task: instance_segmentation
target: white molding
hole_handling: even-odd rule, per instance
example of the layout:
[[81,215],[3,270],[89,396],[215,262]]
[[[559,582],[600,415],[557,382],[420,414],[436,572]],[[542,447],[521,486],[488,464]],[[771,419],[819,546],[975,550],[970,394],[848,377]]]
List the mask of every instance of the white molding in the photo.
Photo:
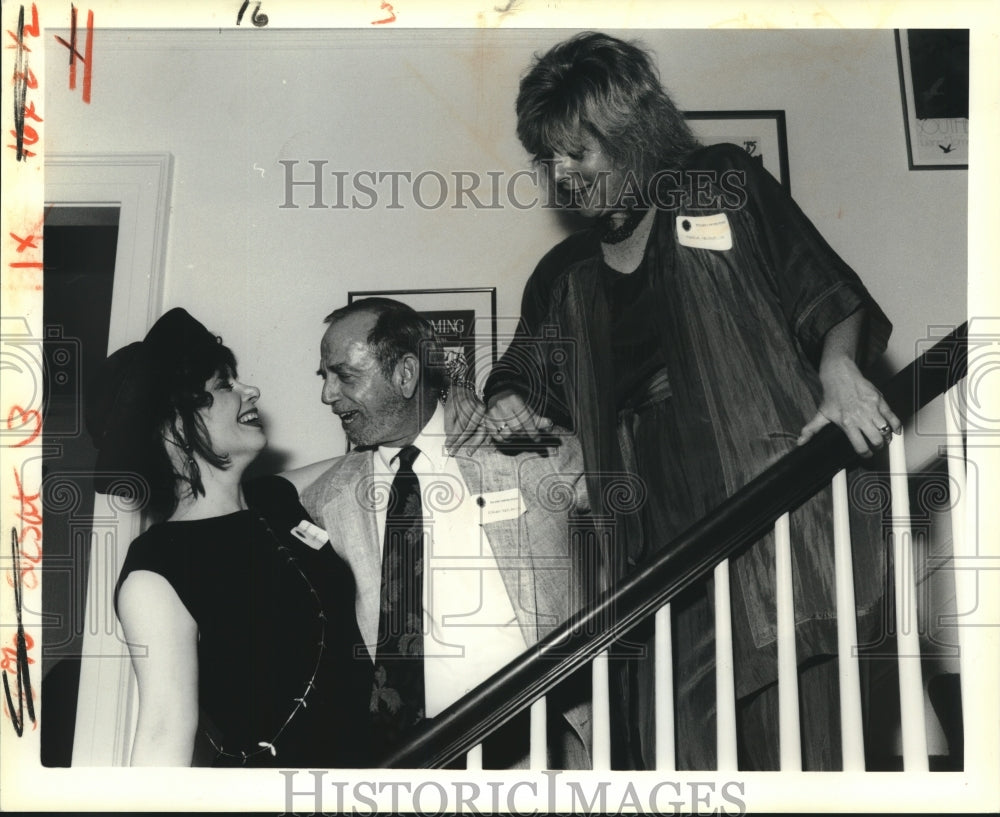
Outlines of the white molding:
[[[45,206],[119,206],[119,226],[109,331],[109,352],[143,336],[161,311],[171,184],[172,157],[168,154],[126,154],[84,155],[50,154],[45,157]],[[142,529],[142,514],[128,509],[121,501],[99,495],[95,497],[94,523],[87,594],[86,617],[73,753],[73,766],[127,765],[135,719],[135,685],[126,645],[113,610],[113,588],[129,543]]]
[[144,335],[158,315],[161,308],[171,181],[172,156],[165,154],[113,154],[95,155],[49,154],[45,156],[45,205],[99,206],[117,203],[121,208],[108,350],[116,349]]

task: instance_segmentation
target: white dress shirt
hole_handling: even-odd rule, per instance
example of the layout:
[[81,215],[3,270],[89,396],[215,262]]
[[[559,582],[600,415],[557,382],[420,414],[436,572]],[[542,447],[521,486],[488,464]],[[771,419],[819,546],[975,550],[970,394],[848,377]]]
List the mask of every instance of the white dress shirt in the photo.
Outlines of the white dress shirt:
[[[446,452],[444,414],[440,405],[413,444],[421,450],[412,467],[420,483],[424,523],[423,602],[426,716],[432,718],[525,650],[526,644],[493,552],[481,525],[482,511],[466,485],[455,460]],[[380,549],[383,545],[388,493],[398,465],[399,448],[381,447],[372,453],[376,494],[376,518]]]

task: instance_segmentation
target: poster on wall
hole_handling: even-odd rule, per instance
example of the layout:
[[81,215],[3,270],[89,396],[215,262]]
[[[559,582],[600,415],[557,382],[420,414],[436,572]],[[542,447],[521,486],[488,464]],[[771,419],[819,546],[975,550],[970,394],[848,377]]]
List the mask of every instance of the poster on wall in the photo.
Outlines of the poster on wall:
[[685,111],[684,114],[696,135],[705,144],[731,143],[740,147],[783,185],[787,192],[791,192],[789,173],[785,110],[765,110],[759,111],[739,110],[735,111]]
[[909,169],[967,169],[969,152],[969,29],[898,29],[895,33]]
[[371,297],[383,297],[401,301],[414,309],[431,323],[442,343],[446,357],[446,364],[451,374],[476,385],[477,392],[481,393],[497,354],[496,319],[496,288],[470,288],[418,290],[354,291],[348,292],[348,303]]

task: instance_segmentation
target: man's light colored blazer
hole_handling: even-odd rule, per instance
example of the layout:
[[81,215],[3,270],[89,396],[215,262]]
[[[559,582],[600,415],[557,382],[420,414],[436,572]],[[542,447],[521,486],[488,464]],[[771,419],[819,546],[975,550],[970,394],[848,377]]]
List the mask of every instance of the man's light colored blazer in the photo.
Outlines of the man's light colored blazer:
[[[489,500],[490,494],[519,488],[525,512],[518,516],[482,524],[494,554],[526,643],[530,646],[563,622],[580,602],[579,591],[572,587],[569,517],[573,510],[587,510],[581,448],[574,437],[563,437],[559,446],[540,451],[505,454],[488,444],[477,449],[452,452],[471,495]],[[356,610],[359,627],[367,645],[377,641],[381,579],[381,544],[378,539],[375,505],[373,451],[355,451],[339,458],[300,494],[303,504],[316,521],[325,527],[335,551],[351,566],[357,586]],[[561,709],[585,748],[590,746],[590,703],[574,703]],[[577,756],[571,766],[587,765]]]

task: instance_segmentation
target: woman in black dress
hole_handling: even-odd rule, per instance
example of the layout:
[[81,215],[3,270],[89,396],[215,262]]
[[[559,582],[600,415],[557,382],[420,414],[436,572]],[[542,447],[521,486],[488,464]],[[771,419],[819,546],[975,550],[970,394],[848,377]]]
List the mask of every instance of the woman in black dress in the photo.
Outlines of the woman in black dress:
[[99,450],[96,481],[99,492],[135,494],[156,522],[130,545],[115,591],[116,609],[129,644],[139,689],[138,721],[131,765],[183,765],[316,767],[363,766],[370,760],[361,716],[366,715],[371,678],[368,662],[354,659],[354,648],[362,642],[355,622],[353,577],[302,508],[291,484],[275,476],[241,484],[245,469],[267,444],[256,406],[260,391],[237,380],[234,354],[183,309],[173,309],[158,320],[144,340],[115,352],[105,363],[88,406],[88,426]]

